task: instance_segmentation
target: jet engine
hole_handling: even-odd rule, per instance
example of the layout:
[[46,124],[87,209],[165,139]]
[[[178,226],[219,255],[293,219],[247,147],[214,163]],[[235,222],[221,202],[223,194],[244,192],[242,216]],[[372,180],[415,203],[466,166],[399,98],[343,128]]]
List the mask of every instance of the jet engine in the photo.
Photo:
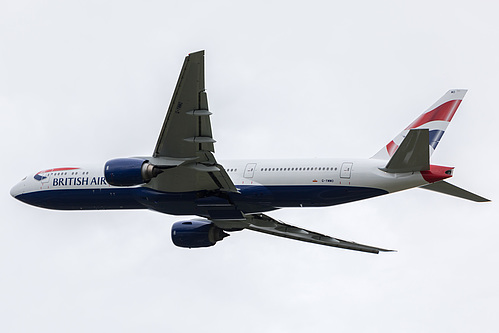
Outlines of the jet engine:
[[150,164],[147,160],[138,158],[119,158],[110,160],[105,164],[104,171],[105,178],[108,184],[116,186],[131,186],[138,185],[149,182],[153,178],[160,174],[162,170],[156,166]]
[[215,245],[215,243],[230,235],[213,224],[213,222],[204,220],[190,220],[188,221],[182,221],[174,223],[172,227],[172,232],[171,234],[173,243],[177,246],[187,248],[192,248],[209,247]]

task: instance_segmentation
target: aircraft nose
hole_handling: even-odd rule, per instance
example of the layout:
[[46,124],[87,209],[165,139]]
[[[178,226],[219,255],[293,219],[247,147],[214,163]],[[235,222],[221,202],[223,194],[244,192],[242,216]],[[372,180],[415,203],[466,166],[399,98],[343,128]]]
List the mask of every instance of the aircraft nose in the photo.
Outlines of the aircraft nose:
[[15,198],[20,195],[24,192],[25,183],[24,178],[22,181],[18,183],[14,186],[12,187],[10,191],[10,195]]

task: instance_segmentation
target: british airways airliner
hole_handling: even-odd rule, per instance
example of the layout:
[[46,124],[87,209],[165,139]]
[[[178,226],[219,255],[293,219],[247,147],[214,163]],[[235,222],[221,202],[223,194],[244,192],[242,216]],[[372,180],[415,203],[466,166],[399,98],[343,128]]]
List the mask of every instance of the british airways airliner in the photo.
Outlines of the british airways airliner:
[[370,159],[343,159],[339,158],[271,160],[239,160],[218,162],[214,155],[214,145],[204,77],[204,51],[199,51],[186,57],[154,151],[152,155],[108,160],[104,166],[88,167],[62,167],[43,170],[28,176],[12,188],[11,195],[22,202],[39,207],[60,210],[147,209],[174,215],[195,215],[199,218],[173,223],[171,234],[173,243],[179,247],[194,248],[213,246],[232,232],[247,229],[302,241],[352,250],[374,253],[391,250],[346,241],[287,224],[268,216],[266,212],[287,207],[319,207],[336,205],[418,187],[478,202],[484,202],[489,200],[444,181],[452,176],[453,167],[430,165],[430,159],[467,91],[454,89],[448,92]]

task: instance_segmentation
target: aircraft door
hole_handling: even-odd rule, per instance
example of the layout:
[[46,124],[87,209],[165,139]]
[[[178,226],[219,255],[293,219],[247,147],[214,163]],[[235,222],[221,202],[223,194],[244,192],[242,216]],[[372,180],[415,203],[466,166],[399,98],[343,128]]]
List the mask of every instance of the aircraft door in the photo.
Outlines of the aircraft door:
[[351,175],[351,171],[352,169],[353,163],[349,162],[346,162],[342,164],[342,165],[340,173],[340,178],[349,179],[350,179]]
[[255,169],[257,164],[255,163],[248,163],[246,166],[244,173],[244,177],[247,178],[252,178],[254,174]]
[[50,172],[42,174],[43,178],[40,180],[41,184],[41,189],[48,189],[50,188],[51,180],[51,173]]

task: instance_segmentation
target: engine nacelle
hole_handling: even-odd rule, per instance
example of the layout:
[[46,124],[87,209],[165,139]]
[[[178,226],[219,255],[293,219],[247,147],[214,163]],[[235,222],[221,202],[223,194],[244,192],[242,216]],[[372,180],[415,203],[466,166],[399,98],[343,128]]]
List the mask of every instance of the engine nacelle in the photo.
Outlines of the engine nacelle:
[[104,175],[108,184],[116,186],[132,186],[146,183],[161,173],[162,170],[146,161],[148,160],[137,158],[118,158],[106,162],[104,169]]
[[171,234],[173,243],[177,246],[187,248],[192,248],[209,247],[215,245],[216,242],[221,240],[229,235],[215,225],[210,221],[190,220],[188,221],[182,221],[174,223],[172,227],[172,232]]

